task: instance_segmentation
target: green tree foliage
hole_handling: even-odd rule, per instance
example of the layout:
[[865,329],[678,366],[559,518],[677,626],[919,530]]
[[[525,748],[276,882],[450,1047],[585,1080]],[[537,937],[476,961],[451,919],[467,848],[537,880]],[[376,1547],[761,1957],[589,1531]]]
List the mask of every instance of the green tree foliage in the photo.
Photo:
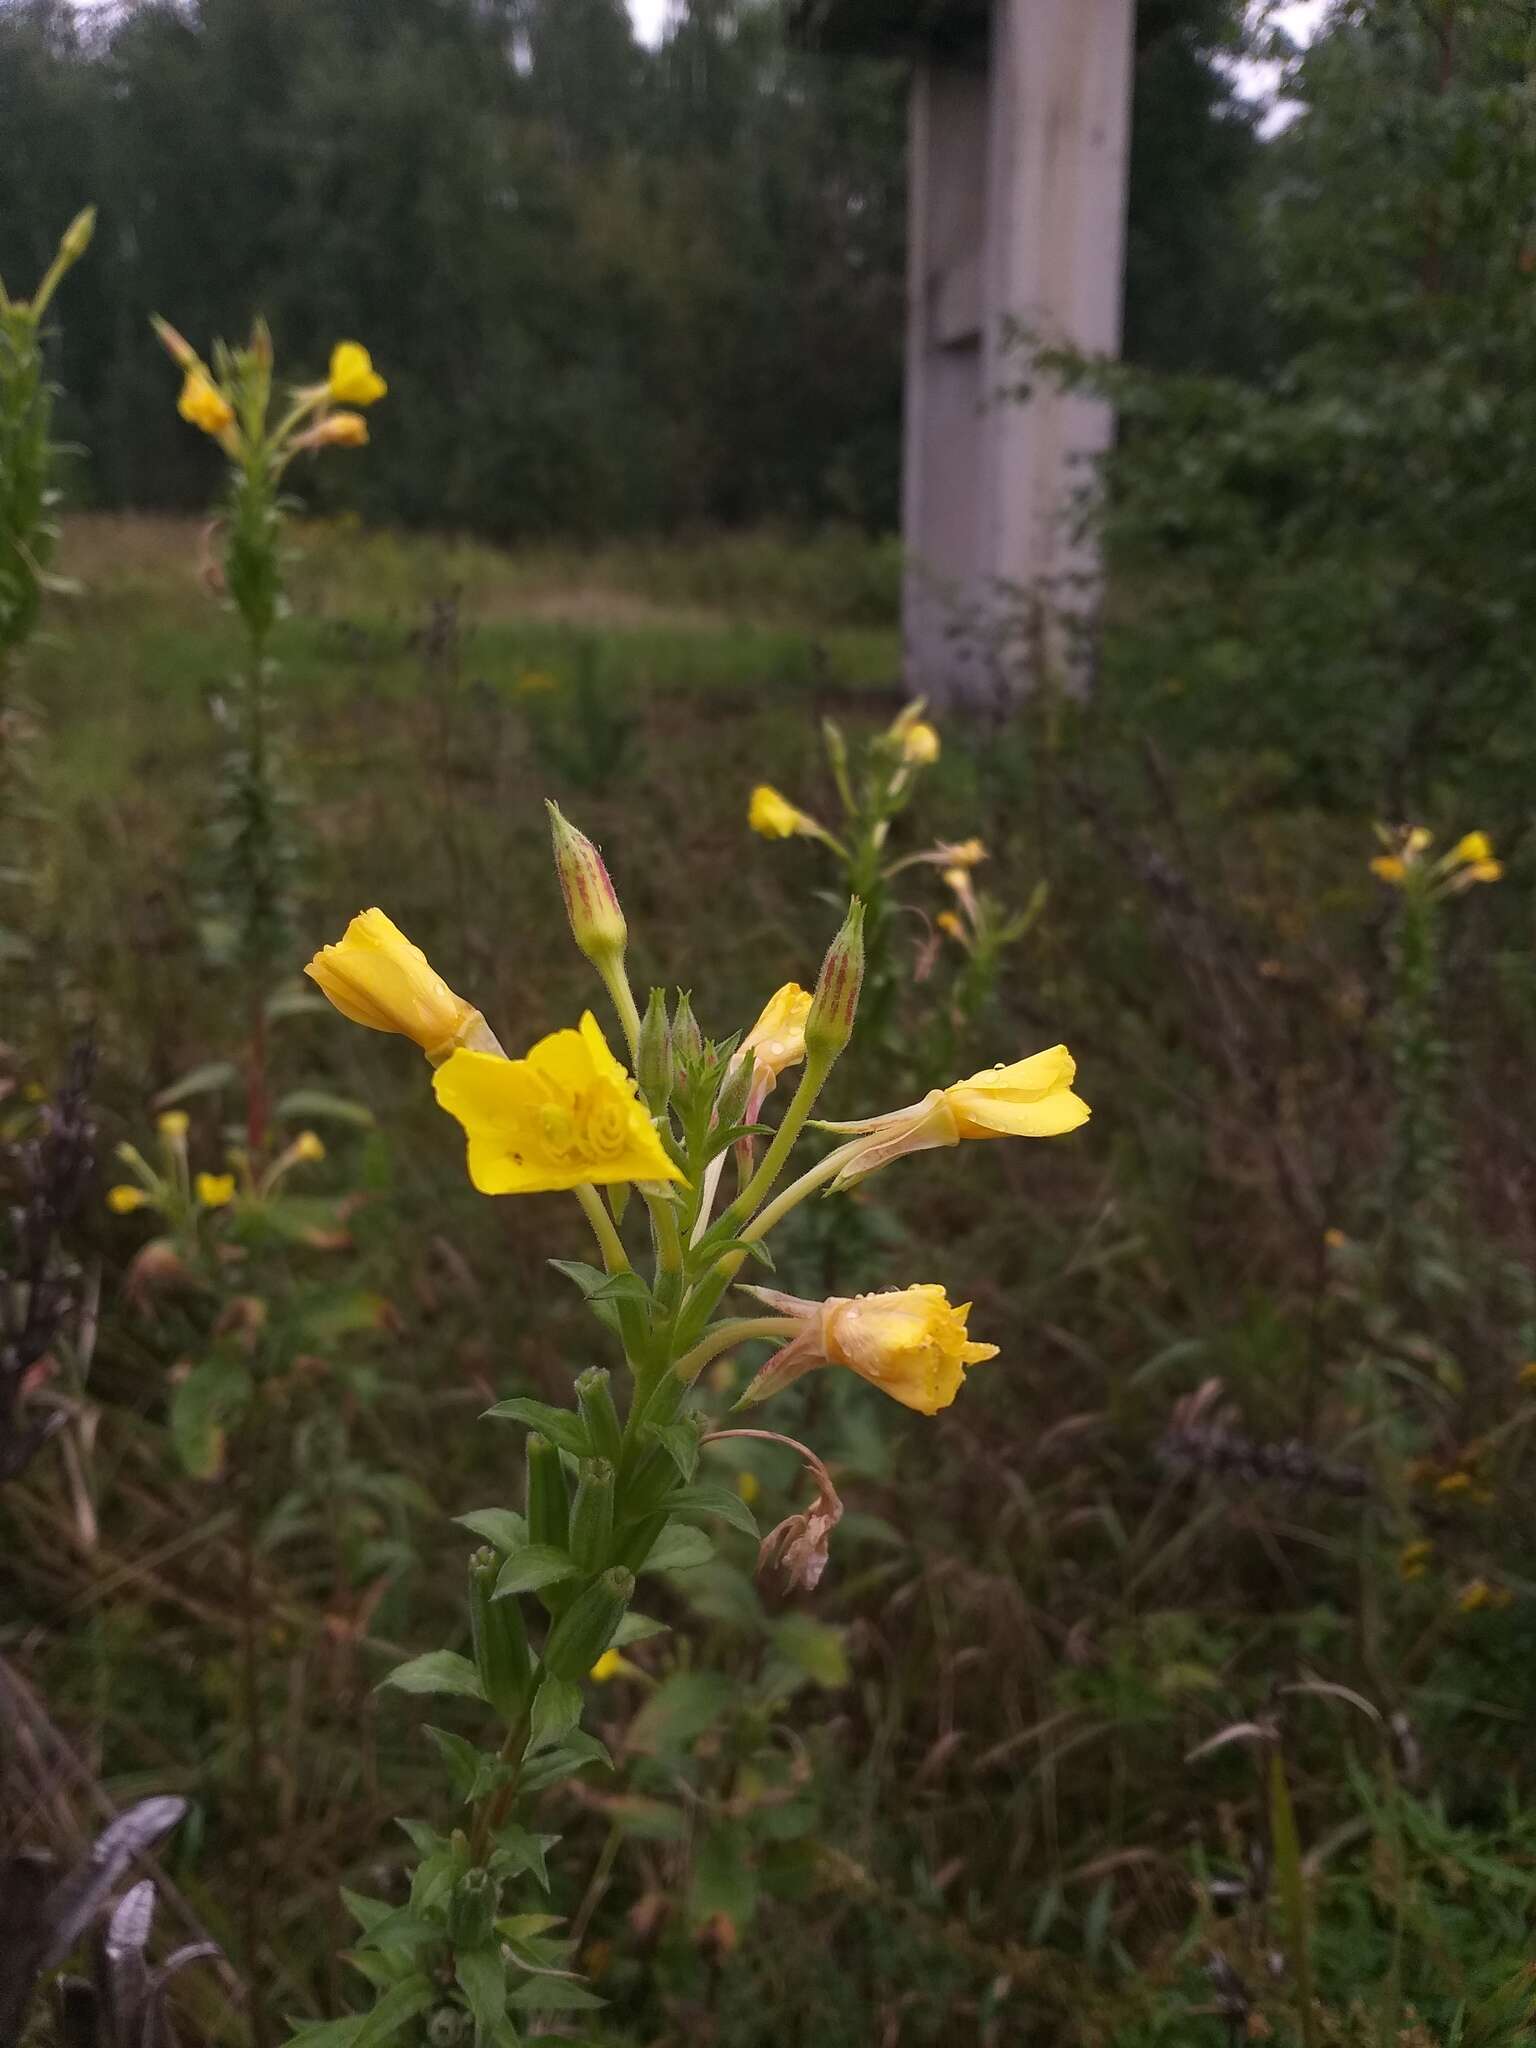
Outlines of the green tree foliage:
[[[1262,223],[1270,367],[1250,380],[1097,371],[1122,404],[1122,444],[1109,469],[1108,526],[1119,560],[1156,578],[1157,602],[1107,649],[1110,693],[1136,709],[1154,700],[1185,746],[1245,746],[1306,801],[1376,803],[1389,817],[1414,814],[1475,767],[1489,825],[1512,824],[1535,741],[1528,654],[1536,560],[1529,509],[1536,482],[1536,252],[1528,198],[1536,175],[1536,110],[1528,80],[1536,11],[1473,0],[1452,10],[1418,0],[1361,0],[1341,10],[1294,70],[1301,115],[1266,153]],[[1487,815],[1488,792],[1501,789],[1506,811]]]

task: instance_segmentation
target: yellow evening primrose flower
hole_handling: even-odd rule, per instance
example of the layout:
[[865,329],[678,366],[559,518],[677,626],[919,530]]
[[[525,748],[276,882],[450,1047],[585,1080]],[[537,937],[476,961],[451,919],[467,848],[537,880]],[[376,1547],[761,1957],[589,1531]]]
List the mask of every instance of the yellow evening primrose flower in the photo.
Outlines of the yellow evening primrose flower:
[[984,842],[978,837],[973,836],[963,841],[951,843],[942,843],[934,849],[934,856],[939,865],[949,867],[972,867],[986,860],[988,855]]
[[938,913],[935,919],[937,927],[955,940],[963,942],[965,937],[965,929],[959,916],[953,911],[946,909]]
[[335,1007],[350,1020],[371,1029],[405,1036],[414,1042],[438,1065],[457,1048],[466,1045],[488,1054],[499,1050],[479,1011],[453,992],[435,971],[421,951],[376,907],[354,916],[340,942],[321,948],[304,969]]
[[794,982],[783,986],[771,997],[742,1043],[740,1053],[752,1055],[755,1073],[772,1081],[789,1068],[800,1064],[806,1057],[805,1026],[812,1002],[812,995]]
[[755,1503],[761,1492],[761,1485],[756,1475],[749,1470],[742,1470],[736,1476],[735,1489],[740,1499],[749,1507]]
[[326,1146],[314,1130],[304,1130],[294,1142],[292,1149],[295,1161],[313,1163],[321,1161],[326,1157]]
[[1406,867],[1403,859],[1395,855],[1384,854],[1373,857],[1369,864],[1371,872],[1381,880],[1393,886],[1401,886],[1406,877]]
[[128,1184],[119,1184],[108,1189],[105,1200],[110,1211],[118,1215],[128,1215],[148,1206],[152,1198],[145,1189]]
[[954,1145],[964,1140],[1065,1135],[1083,1125],[1091,1114],[1089,1107],[1073,1090],[1076,1062],[1063,1044],[1016,1062],[984,1070],[944,1089],[934,1089],[917,1104],[867,1119],[822,1123],[820,1127],[852,1138],[835,1156],[840,1162],[829,1190],[842,1190],[906,1153]]
[[161,1113],[157,1119],[157,1130],[162,1137],[171,1142],[179,1142],[185,1138],[189,1129],[189,1117],[186,1112],[172,1109]]
[[1435,1493],[1446,1496],[1469,1492],[1473,1485],[1472,1474],[1463,1470],[1455,1470],[1436,1480]]
[[616,1648],[610,1648],[602,1653],[588,1673],[589,1678],[599,1683],[606,1683],[618,1677],[637,1674],[637,1667]]
[[803,1322],[801,1331],[763,1368],[738,1405],[753,1405],[820,1365],[844,1365],[900,1403],[930,1417],[953,1402],[969,1366],[997,1356],[997,1346],[970,1341],[966,1324],[971,1304],[951,1305],[941,1284],[924,1284],[849,1298],[834,1297],[817,1303],[755,1287],[746,1290],[776,1309]]
[[819,835],[822,829],[813,818],[788,802],[776,789],[764,784],[754,788],[750,797],[748,819],[750,829],[768,839],[780,839],[798,835]]
[[217,437],[232,425],[235,419],[234,409],[209,378],[199,370],[193,369],[186,373],[177,408],[180,416],[210,436]]
[[562,1029],[537,1042],[524,1059],[510,1060],[464,1049],[454,1052],[433,1078],[437,1100],[466,1128],[469,1177],[480,1192],[493,1195],[566,1190],[582,1185],[683,1180],[684,1176],[668,1156],[630,1075],[612,1054],[594,1017],[587,1011],[577,1030]]
[[348,409],[341,409],[328,413],[298,437],[293,444],[295,448],[309,450],[331,447],[359,447],[368,444],[370,436],[368,424],[360,412]]
[[236,1189],[235,1177],[231,1174],[215,1174],[201,1172],[196,1175],[194,1185],[198,1203],[205,1208],[214,1209],[226,1206],[233,1201]]
[[1462,1588],[1457,1600],[1458,1609],[1465,1613],[1477,1611],[1493,1604],[1507,1604],[1507,1602],[1496,1602],[1494,1591],[1485,1579],[1479,1577],[1472,1580]]
[[328,395],[334,403],[346,406],[368,406],[384,396],[388,388],[386,381],[374,370],[368,350],[356,341],[344,341],[336,344],[331,357],[328,381]]
[[934,725],[922,720],[916,720],[907,727],[901,737],[903,762],[911,766],[930,766],[939,759],[941,748],[940,735]]
[[1481,831],[1473,831],[1463,836],[1451,851],[1449,860],[1458,865],[1491,861],[1493,855],[1492,844],[1487,834]]

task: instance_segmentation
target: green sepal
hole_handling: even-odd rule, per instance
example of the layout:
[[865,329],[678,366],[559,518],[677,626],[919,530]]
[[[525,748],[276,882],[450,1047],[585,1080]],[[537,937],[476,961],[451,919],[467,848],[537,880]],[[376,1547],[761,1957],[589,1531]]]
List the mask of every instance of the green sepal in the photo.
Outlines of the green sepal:
[[543,1663],[554,1677],[571,1683],[585,1676],[607,1647],[634,1593],[634,1574],[622,1568],[610,1568],[580,1594],[553,1625],[543,1651]]

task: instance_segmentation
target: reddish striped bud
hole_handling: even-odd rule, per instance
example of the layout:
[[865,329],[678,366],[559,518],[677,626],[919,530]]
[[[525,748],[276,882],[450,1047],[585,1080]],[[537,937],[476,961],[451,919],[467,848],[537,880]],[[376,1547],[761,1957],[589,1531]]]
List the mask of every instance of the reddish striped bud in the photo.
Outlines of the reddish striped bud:
[[803,1030],[808,1059],[831,1065],[851,1039],[864,970],[863,920],[864,904],[854,897],[842,927],[826,953]]
[[598,847],[566,820],[553,802],[547,802],[557,870],[573,935],[580,952],[601,967],[621,959],[627,943],[627,927],[619,902]]

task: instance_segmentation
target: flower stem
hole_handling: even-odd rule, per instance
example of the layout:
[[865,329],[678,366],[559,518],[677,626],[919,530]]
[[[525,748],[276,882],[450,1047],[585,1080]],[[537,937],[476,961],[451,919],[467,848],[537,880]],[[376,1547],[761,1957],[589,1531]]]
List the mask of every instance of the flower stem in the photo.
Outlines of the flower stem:
[[610,1274],[630,1270],[630,1264],[616,1229],[592,1183],[580,1183],[573,1190],[596,1237],[606,1272]]
[[722,1218],[722,1223],[729,1225],[732,1235],[748,1219],[773,1186],[809,1115],[830,1071],[832,1059],[823,1057],[808,1057],[803,1075],[783,1119],[756,1172]]
[[717,1356],[743,1342],[758,1338],[793,1338],[801,1327],[793,1317],[770,1317],[733,1318],[715,1325],[687,1352],[674,1363],[673,1370],[685,1384],[692,1384],[704,1366]]
[[620,1021],[632,1063],[637,1060],[641,1021],[621,955],[614,954],[596,962]]

